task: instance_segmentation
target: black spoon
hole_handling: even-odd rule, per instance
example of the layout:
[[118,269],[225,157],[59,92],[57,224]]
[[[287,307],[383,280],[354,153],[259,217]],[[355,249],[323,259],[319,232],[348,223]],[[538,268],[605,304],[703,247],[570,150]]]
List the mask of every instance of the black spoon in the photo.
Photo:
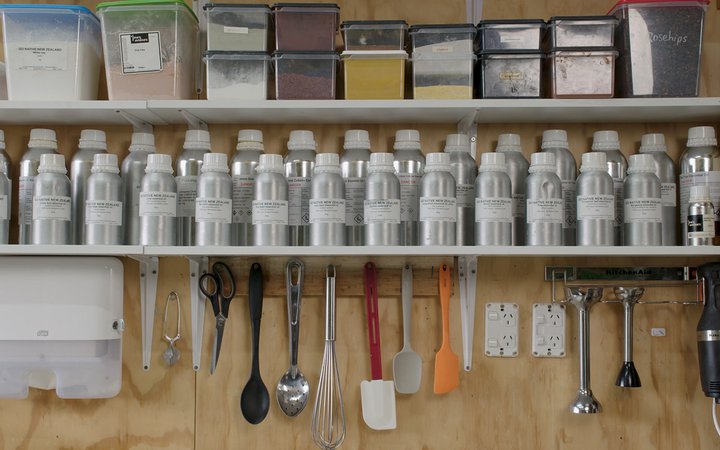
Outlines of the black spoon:
[[269,393],[262,380],[259,367],[259,347],[260,329],[263,301],[263,279],[261,266],[257,263],[252,264],[249,277],[249,306],[252,334],[252,368],[250,377],[241,395],[240,404],[243,416],[250,424],[260,424],[265,418],[269,410]]

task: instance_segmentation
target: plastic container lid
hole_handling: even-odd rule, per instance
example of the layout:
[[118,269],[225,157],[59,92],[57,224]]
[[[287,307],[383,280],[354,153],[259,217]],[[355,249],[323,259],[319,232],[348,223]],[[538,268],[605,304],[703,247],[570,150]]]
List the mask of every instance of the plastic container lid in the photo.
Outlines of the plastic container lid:
[[665,152],[667,149],[665,141],[665,136],[661,133],[654,133],[650,134],[644,134],[641,138],[641,145],[639,151],[640,153],[659,152]]
[[485,60],[492,59],[541,59],[545,58],[544,52],[540,50],[507,49],[505,50],[484,50],[480,52],[481,59]]
[[491,152],[482,153],[481,158],[481,164],[479,168],[479,172],[506,172],[507,170],[505,154],[503,153]]
[[298,8],[303,9],[308,8],[329,9],[333,9],[339,12],[340,8],[336,3],[276,3],[271,6],[273,10],[285,8]]
[[373,153],[370,155],[369,172],[394,172],[394,158],[393,153],[379,152],[377,153]]
[[446,138],[444,152],[463,152],[470,153],[471,149],[470,140],[468,135],[464,134],[449,134]]
[[547,23],[542,19],[496,19],[494,20],[481,20],[477,25],[479,29],[486,28],[526,28],[530,27],[537,28],[545,28]]
[[450,156],[448,153],[440,152],[435,152],[426,154],[426,162],[424,170],[426,173],[431,172],[437,172],[441,171],[448,172],[450,171]]
[[121,1],[104,2],[100,3],[96,6],[96,10],[101,14],[103,9],[111,7],[121,7],[130,6],[134,7],[139,6],[161,6],[174,5],[181,6],[189,12],[197,23],[197,17],[192,9],[182,0],[119,0]]
[[269,61],[273,58],[265,52],[259,51],[244,51],[222,50],[203,51],[203,60],[207,63],[208,61],[217,60],[226,61],[230,60],[235,61]]
[[5,137],[4,130],[0,130],[0,150],[5,150],[6,147],[5,142]]
[[630,6],[650,7],[667,6],[689,7],[696,6],[706,9],[710,2],[710,0],[619,0],[613,7],[607,15],[613,15],[618,10],[626,8]]
[[310,60],[339,60],[339,56],[336,52],[320,51],[275,51],[272,56],[273,60],[291,59]]
[[605,172],[607,169],[606,165],[607,163],[607,155],[603,152],[590,152],[582,154],[580,171],[581,173],[589,171],[601,171]]
[[243,12],[260,12],[270,14],[271,10],[269,6],[265,4],[248,4],[226,3],[207,3],[203,6],[203,10],[209,11],[216,8],[235,9],[243,9]]
[[409,29],[409,34],[420,33],[460,33],[467,32],[475,35],[477,31],[475,25],[468,23],[463,24],[420,24],[411,26]]
[[99,21],[93,12],[84,6],[55,4],[0,4],[0,10],[11,9],[22,9],[29,10],[33,9],[40,10],[62,10],[80,13],[92,17],[95,21],[99,22]]
[[340,54],[342,59],[364,59],[368,60],[385,59],[397,59],[404,60],[408,59],[408,55],[406,51],[402,50],[353,50],[351,51],[344,51]]
[[131,143],[129,149],[130,152],[139,151],[156,152],[154,134],[151,132],[132,132]]
[[56,134],[54,130],[37,128],[38,129],[31,129],[30,136],[28,144],[28,148],[51,148],[55,150],[58,148],[57,143]]
[[496,148],[496,152],[522,152],[520,135],[511,133],[505,134],[500,134],[498,138],[498,143]]
[[617,18],[610,16],[601,16],[553,16],[548,22],[548,27],[554,26],[559,23],[564,22],[575,25],[604,24],[611,24],[615,25],[619,22]]
[[542,140],[541,149],[554,148],[560,148],[569,149],[569,147],[566,130],[545,130],[542,136]]
[[635,154],[629,156],[628,161],[628,167],[627,174],[638,173],[655,173],[655,161],[652,155],[646,154]]
[[345,150],[356,149],[370,150],[369,132],[366,130],[357,130],[348,130],[345,132],[343,149],[344,148]]
[[552,47],[546,57],[561,56],[581,56],[585,57],[592,56],[611,56],[614,58],[618,58],[619,52],[613,47]]
[[244,129],[238,131],[237,140],[236,150],[253,150],[264,151],[263,139],[263,135],[262,131],[253,129]]
[[393,146],[394,150],[408,149],[419,150],[421,149],[420,142],[420,134],[418,130],[405,129],[401,130],[397,130],[395,134],[395,140]]
[[549,152],[537,152],[531,154],[531,164],[529,169],[529,173],[542,172],[554,172],[556,168],[556,159],[554,154]]
[[229,171],[227,160],[227,155],[224,153],[207,153],[203,155],[203,163],[201,167],[201,173],[210,172],[215,172],[228,173]]
[[40,155],[40,161],[38,171],[40,173],[59,173],[66,174],[67,170],[65,166],[65,159],[64,155],[56,153],[47,153]]
[[717,140],[714,128],[709,126],[701,126],[697,127],[693,127],[688,130],[688,134],[687,147],[696,147],[717,146]]
[[91,169],[91,173],[111,173],[118,174],[119,172],[117,155],[109,153],[98,153],[93,156],[93,165]]
[[596,131],[593,135],[593,141],[591,149],[594,151],[615,150],[620,150],[620,145],[618,132],[613,130],[604,130],[602,131]]
[[288,150],[317,150],[317,145],[314,136],[313,132],[308,130],[292,130],[289,136],[289,140],[287,146]]
[[259,173],[265,173],[269,172],[274,173],[283,173],[283,159],[281,155],[275,154],[262,154],[259,158],[259,162],[255,169]]
[[691,186],[689,198],[689,203],[710,203],[711,201],[710,195],[709,186],[705,184],[695,185]]
[[187,130],[185,134],[185,140],[183,146],[184,149],[201,150],[211,150],[210,137],[208,130]]
[[170,155],[157,153],[153,153],[147,156],[147,162],[145,170],[146,173],[173,173],[172,165],[172,160]]
[[81,133],[78,148],[80,149],[84,149],[88,148],[93,149],[100,149],[105,150],[107,149],[106,136],[105,132],[101,130],[86,129],[81,131]]

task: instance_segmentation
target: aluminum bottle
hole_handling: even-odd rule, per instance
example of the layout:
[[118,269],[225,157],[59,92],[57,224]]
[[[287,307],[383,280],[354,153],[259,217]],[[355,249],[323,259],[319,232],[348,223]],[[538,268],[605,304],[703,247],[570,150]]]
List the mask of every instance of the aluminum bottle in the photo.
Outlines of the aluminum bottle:
[[417,227],[418,215],[418,186],[424,171],[425,159],[421,151],[420,140],[420,133],[416,130],[398,130],[395,135],[394,150],[394,167],[401,186],[401,214],[400,245],[418,245]]
[[577,183],[577,246],[613,246],[615,241],[614,225],[615,209],[614,182],[607,170],[607,155],[603,152],[590,152],[582,155],[582,163]]
[[341,173],[345,186],[346,212],[345,216],[346,234],[346,244],[350,246],[358,246],[365,245],[364,224],[364,204],[370,156],[370,144],[368,130],[346,130],[344,141],[344,151],[340,159]]
[[677,245],[677,183],[677,171],[674,163],[667,153],[664,134],[659,133],[653,134],[646,134],[642,136],[641,141],[640,153],[652,155],[655,167],[655,174],[659,178],[661,183],[662,203],[662,245],[667,246],[672,246]]
[[195,211],[196,205],[195,201],[198,196],[198,178],[201,173],[204,155],[211,151],[210,138],[209,132],[205,130],[186,130],[183,150],[177,158],[176,163],[177,205],[177,245],[186,246],[195,245],[196,229]]
[[475,245],[511,246],[512,241],[512,192],[511,181],[507,171],[504,153],[483,153],[481,157],[481,163],[475,186],[476,195],[475,206]]
[[541,152],[531,154],[531,165],[529,169],[529,174],[525,181],[526,203],[526,246],[562,246],[564,210],[562,183],[556,172],[555,154],[548,152]]
[[687,241],[689,246],[698,246],[713,245],[713,241],[716,233],[715,227],[716,223],[715,219],[716,215],[715,209],[710,199],[710,191],[708,185],[696,185],[691,187],[686,221],[688,232]]
[[520,246],[525,245],[526,203],[525,179],[528,175],[529,163],[522,153],[521,140],[519,134],[501,134],[498,138],[498,143],[496,148],[496,152],[501,152],[505,154],[506,163],[511,181],[513,204],[513,222],[512,245]]
[[419,243],[423,246],[440,245],[451,246],[456,245],[457,204],[456,199],[456,182],[451,172],[449,153],[429,153],[426,158],[425,172],[420,182],[419,193],[419,210],[418,231]]
[[9,244],[9,225],[11,214],[11,188],[10,181],[4,171],[6,167],[2,164],[0,164],[0,244]]
[[309,203],[310,227],[310,245],[315,246],[325,245],[334,246],[344,246],[346,241],[345,220],[345,185],[341,175],[341,170],[339,164],[339,156],[334,153],[322,153],[317,155],[314,169],[314,173],[311,183],[311,193]]
[[105,132],[100,130],[85,129],[81,131],[78,149],[71,161],[70,170],[72,209],[73,243],[77,244],[81,244],[85,243],[85,209],[86,189],[93,165],[93,159],[95,154],[106,153],[107,149]]
[[444,151],[450,155],[450,164],[451,172],[456,182],[456,201],[457,205],[456,240],[456,245],[474,245],[475,203],[475,179],[477,175],[477,163],[470,153],[471,149],[469,137],[464,134],[449,134],[446,138]]
[[41,155],[50,153],[53,154],[57,152],[57,143],[55,131],[48,129],[32,129],[30,133],[30,138],[28,144],[28,149],[22,157],[20,161],[18,211],[19,233],[18,244],[30,244],[32,240],[33,212],[33,192]]
[[284,173],[288,183],[288,211],[290,246],[302,246],[309,245],[310,238],[309,221],[309,211],[310,185],[314,169],[317,145],[312,131],[304,130],[294,130],[289,133],[288,152],[284,160]]
[[252,206],[253,234],[252,244],[256,246],[287,246],[289,242],[288,211],[288,184],[284,174],[284,169],[282,156],[274,154],[264,154],[259,156]]
[[252,211],[253,191],[255,182],[256,168],[260,156],[264,150],[262,130],[245,129],[238,132],[236,151],[231,163],[231,174],[233,186],[233,194],[232,199],[233,203],[232,214],[231,241],[233,245],[247,246],[252,244]]
[[652,155],[644,154],[638,154],[629,156],[628,174],[624,183],[624,245],[633,246],[662,246],[662,207],[661,184],[659,179],[655,174],[655,161]]
[[[0,130],[0,168],[9,180],[11,189],[12,185],[12,164],[11,160],[9,156],[6,152],[6,148],[4,130]],[[12,189],[8,190],[11,191]]]
[[195,245],[202,246],[231,246],[232,204],[232,183],[227,162],[227,155],[223,153],[206,153],[203,158],[201,173],[197,180],[197,193],[195,217],[196,222],[195,233],[196,231]]
[[90,178],[87,179],[87,184],[85,194],[83,219],[84,223],[83,244],[94,245],[122,245],[124,238],[122,222],[123,214],[123,188],[122,181],[119,175],[118,160],[116,154],[98,153],[94,155]]
[[624,181],[626,176],[627,166],[627,162],[624,156],[620,151],[619,137],[617,131],[609,130],[594,132],[593,138],[592,151],[600,151],[606,154],[607,162],[607,170],[613,180],[614,185],[615,205],[614,234],[614,245],[623,245],[624,209]]
[[541,150],[555,155],[556,172],[562,182],[563,190],[564,211],[563,234],[563,245],[568,246],[576,245],[576,189],[577,165],[574,156],[570,153],[566,130],[547,130],[543,132]]
[[72,243],[71,204],[71,192],[70,181],[66,174],[65,159],[62,154],[50,154],[40,155],[40,162],[33,192],[33,213],[32,244],[43,244],[64,245]]
[[[718,152],[716,135],[713,127],[691,127],[688,132],[687,147],[680,159],[680,207],[681,233],[684,245],[688,245],[687,237],[688,233],[685,210],[688,204],[691,186],[703,184],[708,185],[711,202],[715,205],[720,205],[720,152]],[[720,232],[720,218],[718,214],[720,207],[716,208],[715,229],[716,233]]]
[[151,245],[172,246],[176,244],[177,236],[177,188],[171,165],[172,161],[170,155],[152,153],[147,156],[146,173],[141,182],[141,190],[139,194],[139,228],[138,243],[142,245]]
[[[123,218],[123,223],[125,231],[125,245],[140,245],[140,219],[139,208],[140,204],[139,197],[143,180],[146,174],[147,157],[155,152],[155,144],[154,135],[150,132],[133,132],[128,154],[124,159],[121,165],[121,177],[124,185]],[[176,234],[173,229],[173,236]]]
[[364,203],[365,237],[365,244],[371,246],[395,246],[400,245],[400,229],[401,225],[400,216],[400,182],[397,177],[393,166],[394,156],[390,153],[371,153],[366,185],[366,194]]

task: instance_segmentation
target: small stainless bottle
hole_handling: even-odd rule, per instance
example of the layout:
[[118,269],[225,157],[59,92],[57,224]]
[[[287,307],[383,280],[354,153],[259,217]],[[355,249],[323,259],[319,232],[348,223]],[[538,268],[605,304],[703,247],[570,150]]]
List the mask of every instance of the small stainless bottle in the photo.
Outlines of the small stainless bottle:
[[627,162],[624,156],[620,151],[619,137],[617,131],[609,130],[604,131],[598,131],[594,133],[593,138],[592,151],[599,151],[606,154],[607,162],[607,170],[613,180],[614,185],[615,207],[614,232],[614,245],[623,245],[624,209],[624,181],[626,176],[627,166]]
[[42,244],[65,245],[72,243],[71,204],[71,192],[70,181],[66,174],[65,159],[62,154],[41,154],[40,162],[33,192],[33,213],[32,244]]
[[509,246],[512,244],[512,192],[511,181],[507,171],[504,153],[482,153],[481,158],[481,163],[475,186],[476,197],[475,210],[475,245]]
[[446,153],[429,153],[426,157],[426,163],[423,176],[420,182],[419,195],[419,208],[418,229],[419,245],[424,246],[440,245],[451,246],[456,245],[457,204],[456,199],[456,182],[451,173],[450,162],[450,155]]
[[28,149],[21,158],[18,188],[19,192],[18,205],[19,238],[18,244],[28,244],[32,243],[33,212],[33,195],[35,182],[35,178],[38,174],[38,170],[41,154],[55,154],[57,151],[57,143],[55,131],[48,129],[32,129],[30,133],[30,138],[28,144]]
[[202,171],[203,159],[204,155],[211,151],[210,136],[207,130],[186,130],[182,152],[178,156],[176,162],[177,206],[177,245],[186,246],[195,245],[196,229],[196,221],[195,217],[196,201],[198,194],[198,178]]
[[171,246],[176,245],[177,235],[177,188],[171,165],[172,161],[170,155],[151,153],[147,157],[146,173],[141,182],[141,190],[139,194],[139,245],[150,245]]
[[526,204],[525,180],[528,175],[529,163],[522,153],[521,140],[519,134],[501,134],[498,138],[498,143],[495,151],[504,153],[509,176],[511,180],[513,203],[513,222],[512,245],[517,246],[525,245]]
[[[133,132],[128,154],[124,159],[121,165],[121,176],[124,188],[124,199],[123,204],[124,212],[123,223],[125,231],[125,245],[140,245],[140,199],[141,186],[146,173],[146,168],[148,156],[156,151],[153,132]],[[172,243],[163,245],[176,245]]]
[[672,246],[677,245],[677,229],[676,225],[677,219],[677,171],[674,163],[667,153],[664,134],[659,133],[643,135],[641,139],[641,146],[639,150],[640,154],[649,154],[654,158],[655,174],[659,179],[661,183],[662,203],[662,246]]
[[11,188],[10,181],[4,171],[7,167],[0,162],[0,244],[9,244],[9,225],[11,214]]
[[614,225],[615,213],[615,201],[613,180],[607,170],[607,161],[605,152],[590,152],[582,155],[581,173],[577,181],[577,246],[613,246],[615,241]]
[[346,230],[346,244],[350,246],[358,246],[365,245],[364,224],[364,204],[370,156],[370,144],[368,130],[346,130],[344,141],[344,151],[340,159],[341,174],[345,184],[346,216],[345,220]]
[[81,244],[85,243],[85,209],[86,189],[93,165],[93,159],[95,154],[106,153],[107,148],[105,131],[86,129],[81,131],[78,150],[73,157],[70,166],[70,170],[72,209],[73,243],[77,244]]
[[717,215],[720,210],[720,153],[718,149],[715,128],[708,126],[693,127],[688,130],[688,138],[686,148],[680,159],[680,173],[679,177],[680,191],[680,209],[681,232],[683,245],[688,245],[687,215],[685,210],[688,204],[691,187],[697,185],[707,185],[709,189],[711,202],[716,206],[716,232],[720,232],[719,219]]
[[284,160],[284,173],[288,183],[289,220],[290,246],[304,246],[309,245],[310,238],[309,221],[309,211],[310,185],[313,174],[317,145],[315,141],[313,132],[308,130],[294,130],[289,133],[288,152]]
[[662,209],[661,184],[659,179],[655,174],[655,159],[649,154],[636,154],[629,157],[628,175],[624,182],[624,245],[631,246],[662,246]]
[[203,158],[201,173],[197,181],[197,193],[195,217],[196,223],[195,245],[202,246],[231,246],[232,202],[232,183],[227,162],[227,155],[223,153],[206,153]]
[[394,167],[401,186],[401,218],[400,245],[418,245],[417,227],[418,215],[418,191],[419,183],[424,171],[425,159],[421,151],[420,136],[418,130],[398,130],[395,135],[394,150]]
[[247,246],[252,245],[252,206],[256,169],[260,156],[264,151],[262,130],[245,129],[238,131],[236,152],[231,161],[231,175],[233,186],[233,197],[231,241],[233,245]]
[[116,154],[96,153],[93,159],[92,173],[88,179],[84,199],[85,206],[83,215],[84,223],[83,244],[94,245],[122,245],[124,238],[122,222],[123,216],[123,188],[122,181],[119,175],[118,160]]
[[451,134],[446,137],[444,152],[450,154],[450,164],[451,172],[456,182],[456,198],[457,210],[456,233],[456,245],[474,245],[475,208],[475,179],[477,175],[477,163],[470,153],[471,149],[469,137],[464,134]]
[[711,200],[709,187],[706,185],[696,185],[691,187],[686,221],[688,230],[687,241],[689,246],[704,246],[713,245],[715,234],[715,209]]
[[400,182],[395,174],[393,153],[371,153],[366,185],[366,192],[364,204],[365,236],[365,243],[369,246],[395,246],[400,245],[400,189]]
[[309,203],[310,227],[310,246],[326,245],[331,246],[345,246],[345,185],[341,175],[341,170],[339,164],[339,156],[334,153],[319,153],[316,157],[314,172],[311,184],[311,191]]
[[563,190],[564,211],[563,232],[563,245],[568,246],[572,246],[576,245],[576,191],[577,165],[574,157],[569,148],[567,133],[565,130],[547,130],[543,132],[541,148],[542,152],[547,152],[555,155],[556,172],[562,182]]
[[525,241],[527,246],[562,246],[562,227],[564,216],[564,205],[562,187],[562,183],[556,172],[555,154],[548,152],[541,152],[531,154],[531,163],[528,176],[525,181],[526,189],[526,237]]
[[252,246],[289,246],[288,207],[288,184],[284,174],[283,160],[281,155],[273,154],[264,154],[259,156],[259,163],[256,170],[257,174],[255,181],[254,196],[252,204],[253,235]]

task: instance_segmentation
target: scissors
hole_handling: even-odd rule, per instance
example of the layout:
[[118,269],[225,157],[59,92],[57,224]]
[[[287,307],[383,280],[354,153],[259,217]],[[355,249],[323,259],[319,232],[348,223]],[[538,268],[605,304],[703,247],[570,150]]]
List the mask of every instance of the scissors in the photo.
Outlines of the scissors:
[[215,262],[212,267],[212,272],[203,274],[199,280],[199,287],[201,291],[210,301],[215,315],[216,327],[210,373],[213,374],[217,365],[222,342],[225,324],[228,317],[230,303],[235,295],[236,287],[234,277],[228,266],[222,262]]

